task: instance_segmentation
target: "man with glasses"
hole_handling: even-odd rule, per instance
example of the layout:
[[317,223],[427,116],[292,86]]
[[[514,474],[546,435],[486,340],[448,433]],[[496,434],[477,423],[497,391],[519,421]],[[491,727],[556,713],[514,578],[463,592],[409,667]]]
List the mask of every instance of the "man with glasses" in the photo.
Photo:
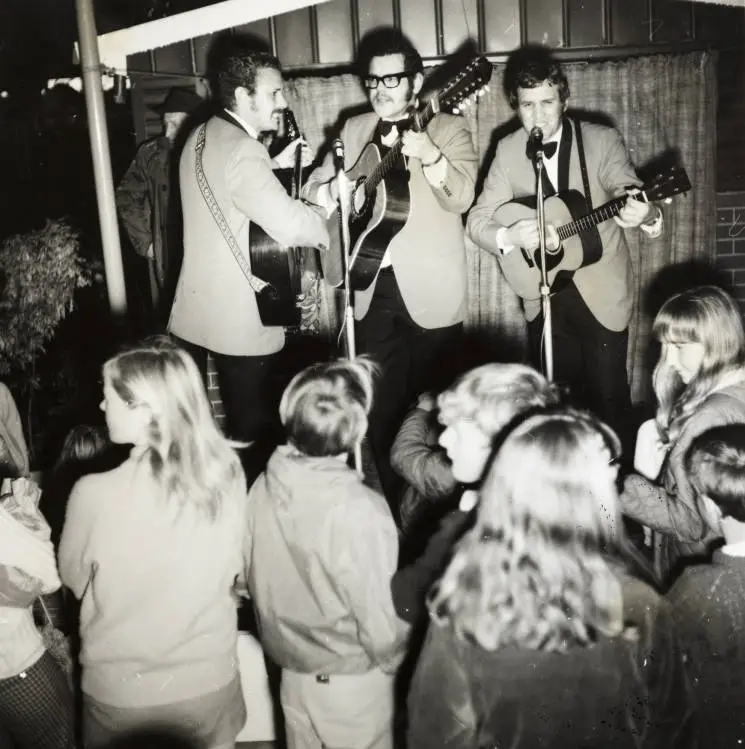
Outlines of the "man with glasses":
[[[376,144],[383,158],[400,138],[402,148],[397,162],[384,181],[408,185],[408,215],[404,214],[402,226],[387,245],[377,275],[368,287],[354,293],[357,351],[369,354],[381,365],[368,434],[383,491],[397,518],[399,481],[390,466],[389,451],[404,415],[420,391],[441,389],[457,375],[460,340],[466,309],[466,265],[462,214],[472,205],[477,168],[477,157],[468,126],[464,118],[438,113],[421,133],[412,128],[412,113],[421,108],[418,96],[424,83],[422,58],[408,39],[395,29],[381,28],[368,33],[359,46],[358,69],[373,111],[349,118],[341,129],[346,170],[355,164],[369,142]],[[331,156],[308,178],[306,198],[326,206],[330,215],[335,209],[338,190]]]

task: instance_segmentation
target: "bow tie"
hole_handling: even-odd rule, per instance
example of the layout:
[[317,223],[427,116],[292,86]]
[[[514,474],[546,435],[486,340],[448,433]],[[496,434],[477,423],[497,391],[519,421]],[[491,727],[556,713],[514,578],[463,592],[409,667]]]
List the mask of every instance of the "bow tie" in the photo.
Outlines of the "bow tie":
[[410,117],[405,117],[394,121],[380,120],[377,127],[379,135],[384,138],[388,136],[392,131],[395,126],[399,134],[404,130],[407,129],[410,124]]
[[548,142],[543,144],[544,157],[548,159],[552,158],[556,152],[558,145],[557,141]]

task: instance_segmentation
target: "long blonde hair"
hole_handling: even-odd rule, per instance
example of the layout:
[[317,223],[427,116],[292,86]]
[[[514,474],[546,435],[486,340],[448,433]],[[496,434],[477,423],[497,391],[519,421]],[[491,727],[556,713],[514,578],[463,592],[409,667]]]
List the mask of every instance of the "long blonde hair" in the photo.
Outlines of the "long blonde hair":
[[745,365],[745,335],[740,311],[735,301],[723,290],[714,286],[699,286],[674,295],[663,304],[655,319],[652,332],[663,347],[669,342],[682,343],[694,342],[702,344],[704,353],[700,369],[687,385],[673,369],[666,364],[663,349],[653,375],[653,385],[658,404],[656,419],[660,433],[665,441],[675,442],[686,422],[702,402],[722,381],[724,377]]
[[431,596],[430,605],[434,618],[450,623],[458,637],[473,640],[489,652],[512,644],[527,649],[563,650],[574,644],[587,645],[600,633],[613,637],[623,629],[621,585],[604,554],[614,548],[619,516],[615,461],[621,449],[614,432],[587,413],[566,409],[530,416],[505,437],[483,484],[476,525],[459,544],[451,563]]
[[138,459],[148,461],[154,477],[164,488],[167,496],[202,509],[213,519],[217,516],[226,493],[245,487],[245,479],[240,462],[231,442],[223,436],[215,423],[198,368],[191,357],[183,350],[174,346],[153,345],[135,348],[116,355],[104,364],[104,375],[121,398],[130,406],[145,406],[151,415],[146,432],[146,441],[138,455]]

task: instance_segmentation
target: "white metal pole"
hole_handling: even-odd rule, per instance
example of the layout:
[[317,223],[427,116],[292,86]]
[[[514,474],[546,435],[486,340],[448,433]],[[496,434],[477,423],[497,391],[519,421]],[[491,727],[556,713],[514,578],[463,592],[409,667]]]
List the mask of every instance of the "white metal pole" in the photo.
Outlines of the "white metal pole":
[[107,125],[101,78],[97,35],[92,0],[75,0],[83,84],[86,104],[88,126],[94,172],[106,281],[111,311],[117,317],[123,317],[127,310],[126,295],[118,224],[116,212]]

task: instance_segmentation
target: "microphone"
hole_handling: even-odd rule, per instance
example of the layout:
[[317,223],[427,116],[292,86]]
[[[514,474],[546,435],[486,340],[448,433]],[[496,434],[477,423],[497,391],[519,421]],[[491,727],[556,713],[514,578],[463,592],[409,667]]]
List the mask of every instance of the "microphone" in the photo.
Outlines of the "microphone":
[[337,171],[344,171],[344,146],[342,141],[340,138],[336,138],[332,144],[332,150],[334,166]]
[[536,160],[539,153],[543,153],[543,133],[540,127],[533,127],[530,131],[526,147],[526,156],[532,160]]

